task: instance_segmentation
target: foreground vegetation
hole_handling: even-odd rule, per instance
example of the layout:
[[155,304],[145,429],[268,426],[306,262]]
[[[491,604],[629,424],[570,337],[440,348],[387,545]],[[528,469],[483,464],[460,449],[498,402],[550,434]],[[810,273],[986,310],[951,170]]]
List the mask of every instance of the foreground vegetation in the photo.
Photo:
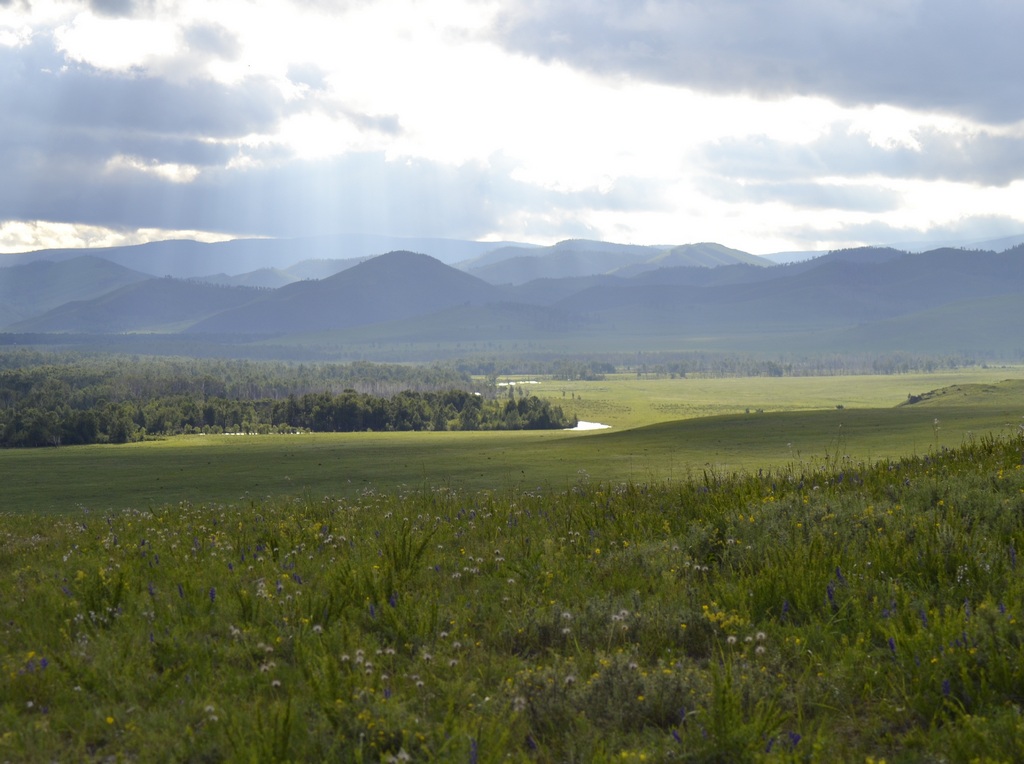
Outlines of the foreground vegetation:
[[845,460],[728,476],[712,471],[672,482],[607,484],[580,474],[572,487],[558,493],[422,491],[335,498],[316,495],[225,504],[181,504],[114,512],[78,511],[43,524],[27,513],[0,517],[0,561],[5,589],[0,602],[0,758],[15,760],[95,759],[423,761],[721,761],[1020,760],[1024,755],[1024,639],[1024,586],[1017,553],[1024,548],[1024,436],[1018,433],[900,460],[854,465]]

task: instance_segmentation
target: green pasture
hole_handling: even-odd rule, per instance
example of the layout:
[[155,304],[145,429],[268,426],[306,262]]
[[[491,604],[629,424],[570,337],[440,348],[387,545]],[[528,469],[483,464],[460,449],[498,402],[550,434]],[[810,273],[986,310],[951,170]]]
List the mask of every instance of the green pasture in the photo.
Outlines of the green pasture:
[[[368,489],[394,491],[445,486],[470,491],[562,490],[580,481],[619,483],[682,479],[708,471],[719,473],[805,465],[870,462],[960,445],[984,434],[1013,432],[1024,422],[1024,381],[996,383],[1013,375],[1013,370],[1001,369],[955,374],[855,377],[689,380],[619,378],[600,382],[566,383],[540,380],[529,391],[565,402],[566,413],[612,425],[611,429],[587,432],[454,432],[188,436],[129,445],[0,451],[0,512],[45,512],[145,508],[184,501],[225,504],[255,502],[278,496],[354,496]],[[899,406],[907,397],[941,389],[943,393],[911,406]]]
[[[568,416],[608,424],[616,428],[633,427],[682,419],[749,412],[807,411],[846,408],[892,408],[907,400],[908,395],[919,395],[937,389],[968,385],[991,385],[1005,380],[1024,378],[1024,370],[1018,367],[982,368],[924,374],[840,376],[703,378],[671,378],[666,376],[626,374],[612,375],[601,381],[564,381],[541,379],[527,387],[531,394],[545,397],[560,405]],[[1021,401],[1019,393],[1008,390],[1002,392],[990,391],[983,405],[1012,405]],[[523,381],[531,378],[503,378],[499,381]]]

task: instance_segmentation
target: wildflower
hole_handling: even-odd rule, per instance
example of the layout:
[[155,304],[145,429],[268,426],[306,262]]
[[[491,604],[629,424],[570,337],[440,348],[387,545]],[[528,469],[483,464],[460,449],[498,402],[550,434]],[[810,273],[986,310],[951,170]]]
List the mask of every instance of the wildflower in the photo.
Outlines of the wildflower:
[[271,682],[271,687],[276,689],[281,687],[281,681],[276,679]]
[[733,645],[737,643],[737,639],[734,635],[729,635],[726,640],[729,645]]
[[312,627],[312,631],[317,634],[322,633],[323,629],[322,625],[316,624]]
[[896,645],[895,641],[893,637],[888,637],[888,646],[890,650],[895,657],[896,654]]
[[766,640],[766,636],[765,632],[761,631],[758,631],[755,636],[755,638],[758,642],[762,642]]
[[209,591],[209,595],[211,603],[215,602],[216,595],[216,591],[215,587],[211,587]]

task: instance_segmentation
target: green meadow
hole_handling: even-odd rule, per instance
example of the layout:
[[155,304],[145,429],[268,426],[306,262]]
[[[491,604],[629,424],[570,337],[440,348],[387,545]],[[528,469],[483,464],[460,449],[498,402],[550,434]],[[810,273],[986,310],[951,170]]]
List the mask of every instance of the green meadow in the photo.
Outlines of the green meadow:
[[576,403],[579,418],[613,425],[596,432],[358,433],[340,435],[190,436],[130,445],[0,451],[3,512],[0,516],[0,761],[859,762],[1020,761],[1024,756],[1024,560],[1024,386],[1020,369],[976,370],[950,376],[688,380],[620,378],[582,384],[539,380],[530,392]]
[[[607,482],[684,480],[705,470],[737,471],[839,459],[869,461],[924,453],[939,446],[952,447],[983,434],[1012,431],[1023,420],[1018,369],[977,369],[964,372],[926,375],[720,379],[638,379],[633,375],[592,382],[541,381],[527,386],[531,394],[551,398],[570,416],[610,425],[610,429],[586,432],[450,432],[187,436],[127,445],[0,451],[1,509],[10,512],[59,512],[79,509],[139,509],[180,501],[232,503],[284,496],[354,496],[369,488],[387,491],[448,487],[466,491],[565,490],[583,473]],[[955,392],[910,406],[899,406],[910,394],[920,395],[939,388]]]

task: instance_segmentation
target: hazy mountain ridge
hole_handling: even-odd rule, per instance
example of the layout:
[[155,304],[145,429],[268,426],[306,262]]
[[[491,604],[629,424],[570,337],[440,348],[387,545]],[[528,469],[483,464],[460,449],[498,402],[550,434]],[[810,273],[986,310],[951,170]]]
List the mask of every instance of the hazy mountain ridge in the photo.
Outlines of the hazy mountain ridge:
[[401,251],[375,257],[323,280],[296,282],[269,293],[257,301],[212,316],[189,327],[190,332],[277,334],[314,332],[411,318],[459,305],[497,301],[501,296],[495,287],[426,255]]
[[[424,254],[400,250],[369,259],[301,261],[295,267],[340,271],[319,280],[298,280],[276,288],[214,286],[206,281],[146,277],[91,256],[55,263],[0,269],[0,286],[24,292],[20,305],[32,304],[31,291],[74,282],[69,273],[108,273],[133,281],[100,295],[69,301],[27,318],[0,311],[0,331],[99,334],[131,332],[181,332],[183,336],[266,337],[282,344],[319,342],[347,353],[364,343],[395,348],[400,343],[472,343],[478,349],[520,340],[569,348],[582,341],[632,347],[653,344],[732,346],[743,341],[757,348],[771,342],[835,351],[847,347],[951,352],[975,348],[1024,353],[1024,342],[1016,338],[1024,285],[1024,245],[1002,252],[943,249],[917,254],[884,247],[837,251],[809,261],[773,266],[735,263],[713,267],[674,266],[645,271],[628,277],[618,274],[543,278],[520,284],[499,286]],[[588,251],[589,242],[571,242],[557,253],[568,262]],[[94,291],[102,287],[98,277],[79,280]],[[673,249],[665,249],[663,261],[674,262]],[[532,260],[542,262],[552,255],[539,252]],[[616,256],[615,244],[602,249]]]
[[82,255],[64,263],[40,261],[0,269],[0,327],[44,313],[72,301],[97,298],[118,288],[146,280],[149,276],[92,255]]
[[519,285],[540,279],[551,279],[600,275],[611,275],[625,277],[669,267],[704,267],[711,268],[742,263],[763,267],[772,265],[765,259],[713,243],[688,244],[677,246],[650,246],[618,244],[585,240],[568,240],[549,247],[542,247],[526,251],[513,247],[506,247],[487,254],[473,261],[459,263],[458,267],[491,283]]
[[257,299],[266,292],[250,287],[230,287],[164,277],[148,279],[116,289],[96,299],[69,302],[40,316],[16,323],[5,329],[11,332],[45,332],[101,334],[129,332],[177,332],[201,319],[221,311],[232,309]]

